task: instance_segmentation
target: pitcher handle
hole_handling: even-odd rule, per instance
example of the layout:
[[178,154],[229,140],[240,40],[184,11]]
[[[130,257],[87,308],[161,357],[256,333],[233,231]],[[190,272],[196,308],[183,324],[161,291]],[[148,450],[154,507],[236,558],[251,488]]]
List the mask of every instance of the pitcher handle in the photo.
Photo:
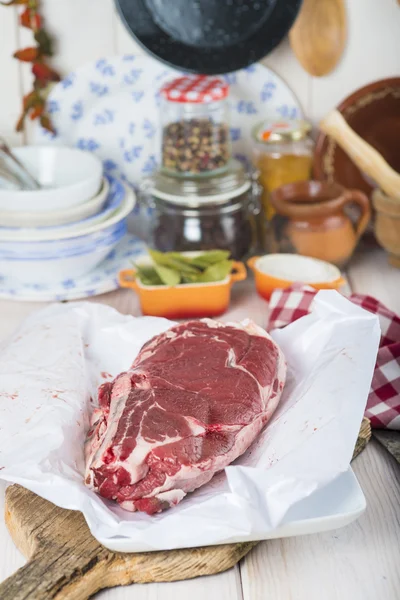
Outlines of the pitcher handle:
[[349,204],[353,203],[358,205],[360,208],[360,215],[355,225],[355,230],[357,239],[360,238],[366,229],[371,218],[371,209],[370,202],[366,194],[358,190],[353,189],[345,191],[345,199],[344,204]]

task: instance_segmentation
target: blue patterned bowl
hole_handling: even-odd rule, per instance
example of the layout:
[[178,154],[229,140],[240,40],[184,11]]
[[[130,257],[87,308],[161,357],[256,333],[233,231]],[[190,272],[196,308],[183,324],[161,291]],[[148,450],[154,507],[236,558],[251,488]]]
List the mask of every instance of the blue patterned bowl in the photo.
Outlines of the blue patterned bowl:
[[82,234],[75,234],[71,237],[66,237],[62,239],[15,241],[0,241],[0,277],[8,277],[24,283],[49,283],[78,278],[95,268],[116,246],[127,231],[127,216],[132,210],[135,203],[134,193],[128,192],[123,200],[121,208],[110,218],[106,222],[86,231]]
[[41,242],[16,243],[12,242],[0,242],[0,277],[11,277],[25,283],[41,283],[54,282],[63,279],[75,279],[87,273],[97,266],[115,247],[127,231],[126,218],[119,223],[100,232],[79,237],[62,240],[56,240]]
[[113,216],[121,206],[126,194],[125,187],[118,179],[108,176],[109,190],[105,204],[96,214],[74,222],[56,226],[30,227],[0,227],[0,241],[15,241],[20,240],[43,241],[47,239],[56,239],[60,237],[65,237],[69,234],[74,235],[100,223],[103,223]]

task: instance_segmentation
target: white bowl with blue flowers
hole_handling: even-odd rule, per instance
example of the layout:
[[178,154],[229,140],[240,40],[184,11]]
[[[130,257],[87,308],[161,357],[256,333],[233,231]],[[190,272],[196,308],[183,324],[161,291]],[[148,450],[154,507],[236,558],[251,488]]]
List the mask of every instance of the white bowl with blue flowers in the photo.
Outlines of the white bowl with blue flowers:
[[54,239],[40,240],[30,239],[11,241],[0,240],[0,277],[11,278],[26,283],[49,283],[69,279],[76,279],[94,269],[117,245],[125,235],[127,231],[127,217],[135,205],[135,194],[126,188],[124,198],[119,209],[102,223],[87,227],[84,232],[72,232]]

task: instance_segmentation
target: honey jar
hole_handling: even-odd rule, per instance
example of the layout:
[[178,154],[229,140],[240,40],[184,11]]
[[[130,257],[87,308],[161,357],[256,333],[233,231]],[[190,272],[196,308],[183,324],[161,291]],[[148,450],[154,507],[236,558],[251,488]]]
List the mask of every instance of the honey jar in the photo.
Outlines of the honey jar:
[[312,126],[307,122],[302,120],[287,120],[273,121],[267,120],[258,124],[253,131],[253,162],[259,173],[259,181],[262,187],[262,203],[265,215],[269,222],[272,218],[275,212],[270,200],[270,193],[282,185],[310,179],[311,177],[314,143],[308,135]]

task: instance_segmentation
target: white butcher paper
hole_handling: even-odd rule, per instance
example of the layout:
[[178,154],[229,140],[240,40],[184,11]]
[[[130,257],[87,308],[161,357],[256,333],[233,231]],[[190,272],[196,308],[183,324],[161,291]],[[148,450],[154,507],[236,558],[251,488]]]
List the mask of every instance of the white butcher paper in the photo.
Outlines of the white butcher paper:
[[144,342],[172,326],[172,322],[162,318],[124,316],[107,306],[89,303],[57,304],[31,315],[0,351],[0,478],[24,486],[60,507],[79,510],[83,513],[93,535],[106,546],[114,547],[117,538],[126,551],[147,551],[199,546],[263,538],[279,525],[290,507],[323,487],[348,469],[369,392],[380,336],[379,322],[376,316],[354,305],[334,291],[321,291],[316,295],[313,313],[271,334],[284,352],[288,365],[288,377],[281,401],[271,421],[248,451],[209,483],[188,496],[176,507],[156,515],[126,512],[113,502],[104,500],[84,485],[84,443],[91,412],[96,401],[98,385],[130,367]]

